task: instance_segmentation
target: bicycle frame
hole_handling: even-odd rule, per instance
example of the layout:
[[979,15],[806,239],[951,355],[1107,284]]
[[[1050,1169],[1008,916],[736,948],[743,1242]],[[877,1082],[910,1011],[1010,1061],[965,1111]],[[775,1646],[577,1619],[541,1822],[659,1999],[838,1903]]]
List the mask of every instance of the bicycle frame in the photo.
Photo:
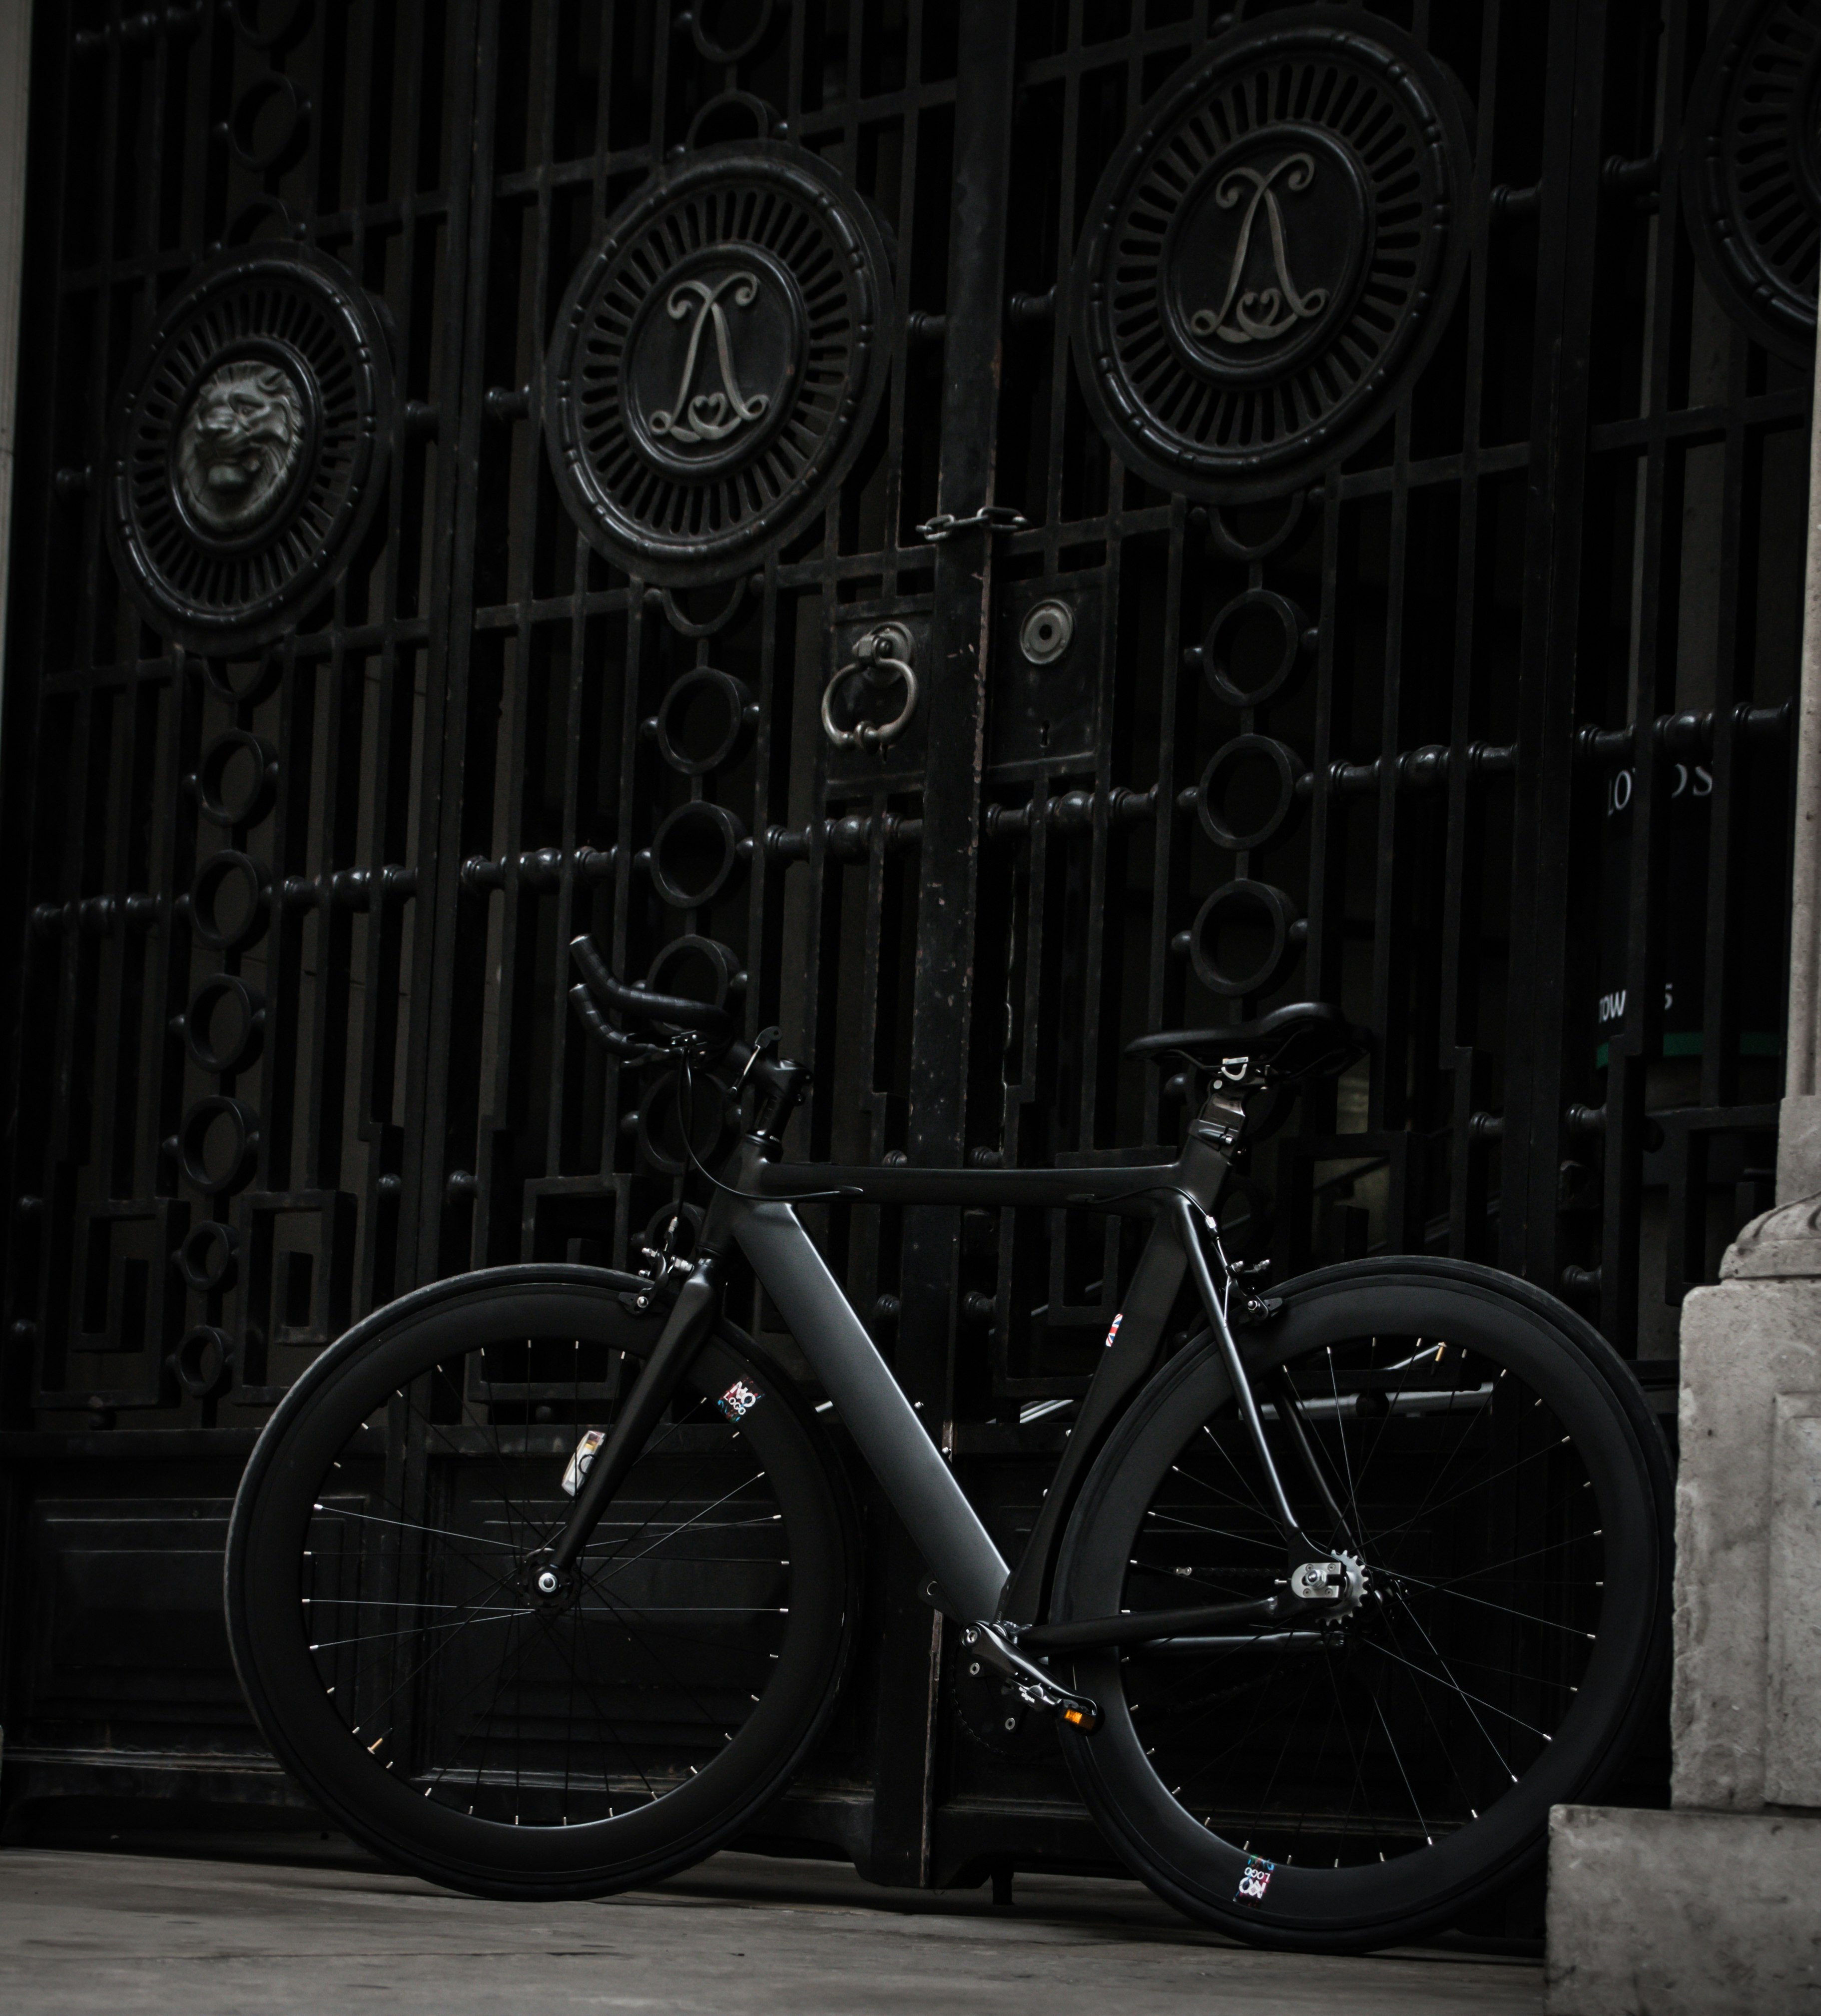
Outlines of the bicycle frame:
[[[1165,1327],[1187,1271],[1192,1275],[1272,1494],[1290,1565],[1332,1558],[1305,1538],[1283,1491],[1195,1219],[1212,1224],[1244,1117],[1242,1107],[1214,1093],[1175,1160],[1150,1165],[1013,1171],[787,1164],[767,1159],[773,1137],[746,1134],[722,1173],[698,1237],[698,1250],[658,1341],[606,1445],[595,1455],[564,1529],[550,1551],[553,1571],[567,1572],[657,1421],[688,1360],[719,1312],[721,1260],[737,1246],[781,1315],[861,1454],[932,1571],[936,1606],[962,1622],[993,1625],[1034,1651],[1133,1642],[1232,1625],[1264,1624],[1322,1607],[1292,1596],[1044,1627],[1040,1623],[1067,1511],[1105,1428],[1156,1363]],[[792,1206],[831,1194],[855,1202],[906,1205],[1076,1207],[1153,1217],[1153,1225],[1026,1550],[1015,1569],[1008,1566]]]

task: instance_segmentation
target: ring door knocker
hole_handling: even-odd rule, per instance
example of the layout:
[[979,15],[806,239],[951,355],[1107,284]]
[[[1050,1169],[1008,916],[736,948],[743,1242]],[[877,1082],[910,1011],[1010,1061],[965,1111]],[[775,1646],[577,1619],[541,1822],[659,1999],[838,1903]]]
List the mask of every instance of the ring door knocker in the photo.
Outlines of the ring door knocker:
[[[855,646],[853,660],[837,669],[825,690],[821,708],[822,725],[830,742],[838,748],[864,747],[882,751],[903,734],[915,713],[919,697],[918,682],[911,666],[912,644],[909,632],[900,624],[888,621],[861,638]],[[881,724],[862,722],[849,730],[838,726],[833,712],[835,697],[849,679],[856,674],[881,691],[894,680],[902,681],[905,691],[903,705],[895,717]]]

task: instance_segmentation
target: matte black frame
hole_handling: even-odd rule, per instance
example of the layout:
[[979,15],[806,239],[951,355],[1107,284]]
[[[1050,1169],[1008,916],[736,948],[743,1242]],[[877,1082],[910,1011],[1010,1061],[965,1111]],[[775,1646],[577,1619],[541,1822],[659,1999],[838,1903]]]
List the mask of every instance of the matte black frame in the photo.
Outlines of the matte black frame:
[[[1066,1514],[1112,1420],[1155,1366],[1167,1320],[1191,1262],[1194,1229],[1185,1205],[1211,1215],[1231,1168],[1228,1156],[1192,1131],[1179,1156],[1166,1164],[1023,1170],[852,1167],[766,1161],[765,1137],[747,1134],[719,1179],[701,1233],[700,1251],[712,1256],[736,1244],[777,1308],[870,1469],[934,1574],[938,1602],[965,1618],[1029,1625],[1043,1615]],[[864,1202],[932,1205],[1073,1206],[1154,1217],[1154,1223],[1083,1399],[1076,1428],[1066,1445],[1023,1553],[1015,1566],[1006,1562],[848,1296],[792,1205],[833,1190]],[[1204,1294],[1209,1320],[1226,1330],[1219,1307]],[[705,1323],[679,1310],[672,1322]],[[1230,1330],[1221,1339],[1236,1366]]]

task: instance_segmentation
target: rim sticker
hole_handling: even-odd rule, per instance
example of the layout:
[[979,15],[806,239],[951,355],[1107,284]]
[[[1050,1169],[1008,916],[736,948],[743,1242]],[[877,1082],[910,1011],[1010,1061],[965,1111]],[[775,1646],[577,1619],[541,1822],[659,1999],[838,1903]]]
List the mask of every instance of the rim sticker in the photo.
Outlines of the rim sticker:
[[1271,1877],[1275,1873],[1276,1864],[1257,1856],[1249,1856],[1245,1869],[1241,1874],[1234,1901],[1256,1906],[1264,1902]]
[[716,1404],[725,1418],[731,1421],[741,1420],[757,1403],[761,1396],[742,1382],[736,1381],[719,1399]]

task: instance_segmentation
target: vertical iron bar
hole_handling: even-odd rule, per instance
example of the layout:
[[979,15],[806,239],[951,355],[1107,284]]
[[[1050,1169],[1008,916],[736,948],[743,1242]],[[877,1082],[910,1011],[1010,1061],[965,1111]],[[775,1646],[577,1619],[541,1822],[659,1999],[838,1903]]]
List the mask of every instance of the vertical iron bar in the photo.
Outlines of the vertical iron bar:
[[1589,323],[1596,268],[1581,236],[1599,203],[1601,92],[1607,19],[1604,0],[1552,0],[1549,41],[1567,59],[1550,64],[1542,158],[1556,166],[1542,182],[1537,299],[1539,322],[1554,338],[1538,344],[1533,388],[1530,499],[1524,574],[1527,621],[1522,643],[1517,765],[1514,794],[1511,965],[1507,1023],[1510,1043],[1500,1226],[1502,1265],[1552,1289],[1560,1280],[1559,1165],[1562,1157],[1568,908],[1572,892],[1573,741],[1579,653],[1581,513],[1587,448]]

